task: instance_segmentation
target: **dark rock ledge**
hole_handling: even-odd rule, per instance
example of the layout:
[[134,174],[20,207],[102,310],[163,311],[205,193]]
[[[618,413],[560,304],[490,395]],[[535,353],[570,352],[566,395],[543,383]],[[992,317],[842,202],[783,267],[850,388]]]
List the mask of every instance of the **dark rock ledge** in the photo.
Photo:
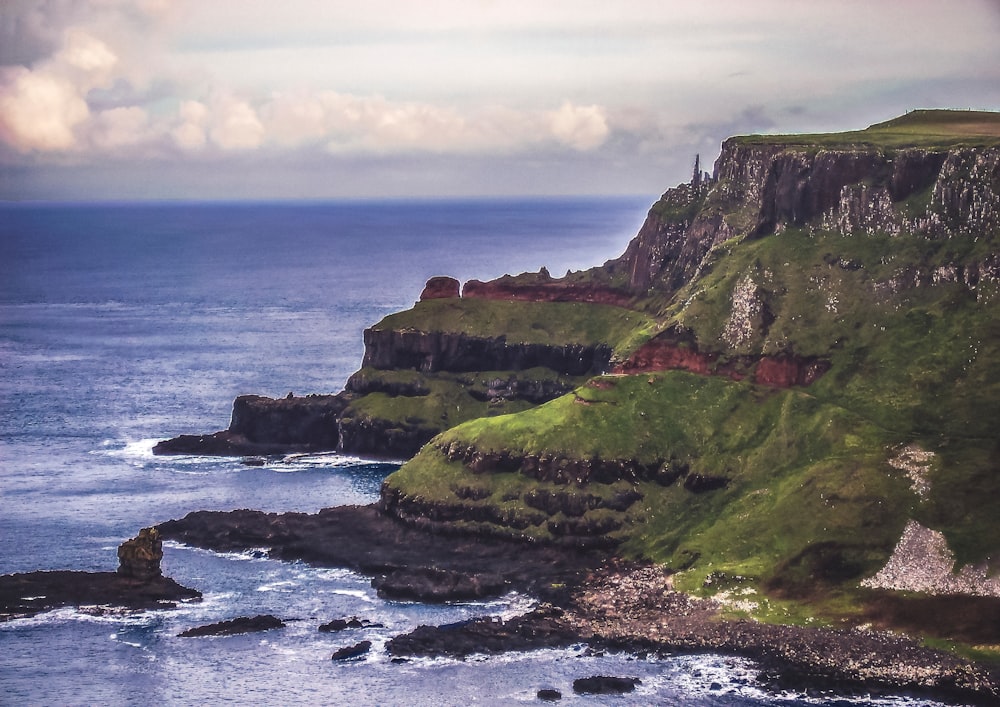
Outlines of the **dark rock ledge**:
[[267,614],[250,617],[240,617],[233,619],[196,627],[181,632],[178,637],[228,636],[265,631],[284,627],[285,623],[275,616]]
[[388,599],[436,602],[496,597],[512,590],[552,598],[571,584],[577,583],[604,558],[600,554],[470,535],[441,535],[419,530],[381,513],[375,506],[343,506],[321,510],[317,513],[267,513],[252,510],[191,512],[182,519],[168,521],[157,526],[163,538],[221,552],[266,547],[269,557],[289,561],[301,560],[317,566],[348,568],[371,576],[380,595]]
[[509,590],[526,591],[544,602],[536,611],[504,621],[494,616],[438,627],[423,626],[389,641],[385,650],[398,659],[414,656],[464,656],[587,644],[594,650],[616,650],[656,656],[688,652],[718,652],[751,657],[762,665],[761,681],[791,687],[903,691],[993,705],[1000,699],[1000,676],[994,668],[921,646],[915,639],[882,631],[839,630],[781,626],[720,619],[718,604],[674,592],[669,576],[656,567],[624,564],[604,554],[465,534],[438,535],[414,528],[381,514],[375,506],[328,508],[316,514],[293,513],[269,514],[257,511],[199,512],[158,526],[164,537],[210,549],[225,551],[265,547],[273,558],[353,569],[372,576],[386,597],[438,601],[496,595]]
[[135,538],[125,541],[118,549],[120,565],[116,572],[95,572],[62,570],[29,572],[0,576],[0,621],[29,617],[45,611],[65,606],[95,606],[102,613],[112,608],[131,610],[174,608],[177,602],[201,598],[201,592],[184,587],[161,573],[160,562],[162,555],[161,541],[155,529],[145,528]]

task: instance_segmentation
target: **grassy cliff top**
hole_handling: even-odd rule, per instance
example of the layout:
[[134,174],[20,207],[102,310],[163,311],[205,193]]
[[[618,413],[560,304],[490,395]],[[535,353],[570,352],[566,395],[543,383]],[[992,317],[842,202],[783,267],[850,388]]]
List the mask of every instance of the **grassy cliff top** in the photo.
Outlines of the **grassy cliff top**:
[[509,342],[554,345],[607,343],[619,352],[628,352],[651,336],[655,327],[653,319],[642,313],[614,306],[577,302],[542,302],[504,301],[470,298],[451,298],[418,302],[412,309],[389,315],[372,328],[379,330],[406,330],[435,331],[491,338],[502,334]]
[[850,148],[871,147],[887,149],[917,148],[936,149],[947,149],[955,147],[991,147],[1000,146],[1000,112],[945,110],[916,110],[896,118],[870,126],[866,129],[839,133],[787,135],[751,135],[734,138],[739,144],[752,145],[768,145],[801,146],[833,148]]

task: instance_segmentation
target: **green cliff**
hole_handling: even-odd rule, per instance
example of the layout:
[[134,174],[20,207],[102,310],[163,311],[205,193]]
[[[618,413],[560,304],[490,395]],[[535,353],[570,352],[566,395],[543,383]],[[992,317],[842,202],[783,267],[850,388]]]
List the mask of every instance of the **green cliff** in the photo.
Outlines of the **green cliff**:
[[614,547],[618,554],[665,563],[681,588],[730,598],[733,610],[772,620],[799,620],[803,598],[829,622],[891,605],[885,595],[902,592],[1000,595],[1000,445],[995,427],[1000,419],[1000,114],[921,110],[865,130],[833,135],[740,137],[727,140],[711,177],[700,176],[662,195],[624,255],[591,270],[556,279],[543,272],[466,285],[462,296],[444,296],[388,318],[366,333],[366,364],[348,386],[356,397],[343,415],[348,427],[376,419],[439,433],[384,484],[382,508],[415,525],[582,546]]

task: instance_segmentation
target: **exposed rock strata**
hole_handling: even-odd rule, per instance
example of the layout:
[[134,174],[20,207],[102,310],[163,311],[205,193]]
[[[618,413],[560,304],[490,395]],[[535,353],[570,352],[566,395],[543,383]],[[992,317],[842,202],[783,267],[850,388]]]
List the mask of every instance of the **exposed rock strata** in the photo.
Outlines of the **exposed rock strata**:
[[628,359],[615,368],[616,373],[631,374],[664,370],[682,370],[701,375],[722,376],[736,381],[748,379],[757,384],[780,388],[810,385],[822,376],[830,367],[830,363],[823,359],[786,354],[769,356],[750,355],[722,356],[717,352],[701,352],[695,343],[670,332],[650,340],[641,347]]
[[454,278],[446,276],[431,277],[427,282],[420,296],[420,301],[424,301],[434,299],[443,299],[456,298],[460,296],[460,284],[458,280]]
[[632,306],[635,296],[629,292],[603,285],[590,283],[577,283],[561,279],[552,279],[542,282],[526,282],[522,279],[506,277],[487,282],[469,279],[463,287],[462,296],[466,298],[509,301],[550,302],[582,302],[627,307]]
[[559,346],[532,343],[508,342],[505,335],[487,338],[444,332],[380,329],[372,327],[364,331],[365,351],[362,366],[383,370],[408,369],[431,373],[436,372],[519,371],[537,367],[544,367],[561,374],[576,376],[606,371],[613,352],[611,347],[605,344],[592,345],[570,344]]

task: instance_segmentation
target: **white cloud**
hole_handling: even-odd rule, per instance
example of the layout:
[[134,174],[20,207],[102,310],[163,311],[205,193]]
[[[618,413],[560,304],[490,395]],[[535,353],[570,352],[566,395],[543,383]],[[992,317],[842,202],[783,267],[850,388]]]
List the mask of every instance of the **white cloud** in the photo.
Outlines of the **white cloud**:
[[175,144],[183,150],[188,151],[197,151],[204,147],[207,141],[207,137],[205,133],[205,124],[208,112],[207,106],[197,101],[183,101],[179,109],[179,115],[181,122],[170,133]]
[[552,134],[559,141],[577,150],[591,150],[601,145],[608,135],[609,131],[605,111],[598,105],[576,106],[566,101],[559,109],[548,114]]
[[0,85],[0,138],[20,152],[41,151],[71,151],[76,145],[75,128],[89,117],[89,109],[75,86],[67,80],[48,72],[33,72],[20,66],[7,72]]
[[265,139],[265,130],[253,107],[245,101],[227,96],[217,100],[212,108],[209,121],[209,137],[214,144],[224,150],[231,151],[252,150],[260,146]]
[[99,151],[115,151],[143,144],[149,140],[150,127],[148,114],[144,109],[135,106],[110,109],[102,112],[95,116],[91,126],[90,143],[93,148]]
[[99,83],[104,80],[118,61],[118,58],[105,43],[79,28],[71,28],[66,31],[64,43],[62,48],[55,57],[55,61],[84,72],[83,80],[88,82]]

